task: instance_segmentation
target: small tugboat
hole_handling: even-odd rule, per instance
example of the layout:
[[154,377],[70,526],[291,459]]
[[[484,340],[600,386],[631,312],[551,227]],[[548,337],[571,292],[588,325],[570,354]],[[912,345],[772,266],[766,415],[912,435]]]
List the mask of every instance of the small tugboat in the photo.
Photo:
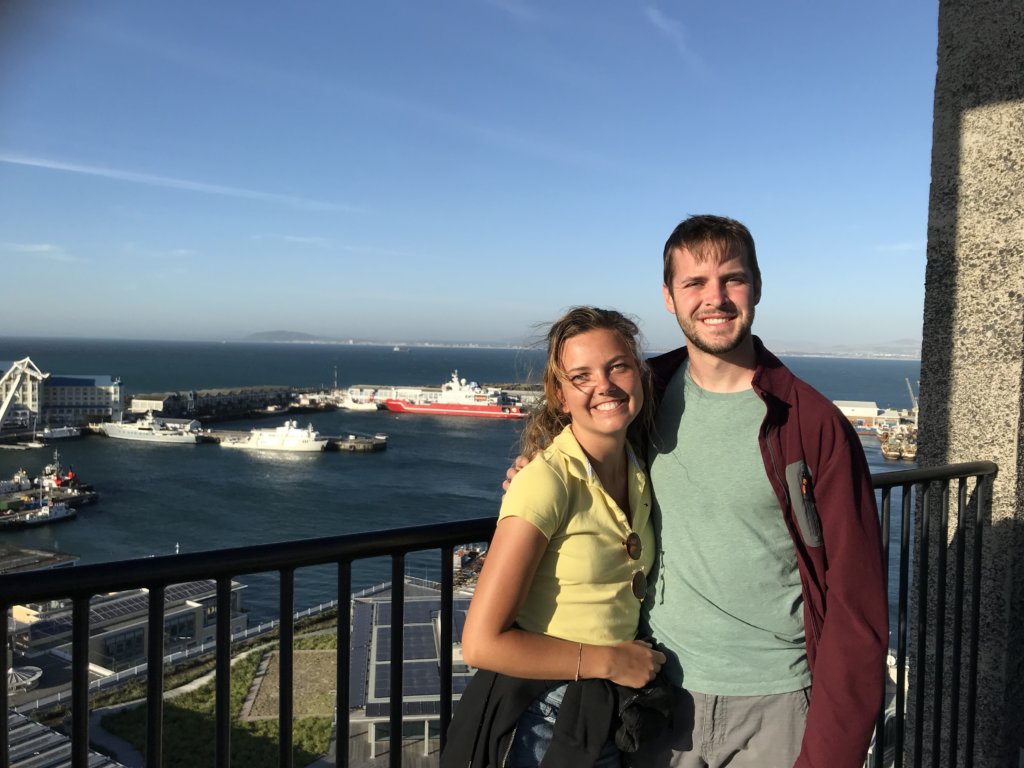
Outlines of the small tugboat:
[[903,455],[903,440],[899,435],[891,434],[887,440],[882,441],[880,445],[882,455],[886,460],[895,461],[900,459]]
[[40,500],[36,502],[31,502],[21,509],[17,510],[5,510],[0,513],[0,530],[9,530],[58,522],[73,519],[78,512],[64,502],[55,502],[49,499],[43,499],[40,493]]
[[903,441],[902,452],[901,458],[910,461],[916,460],[917,452],[917,444],[915,439],[909,437]]

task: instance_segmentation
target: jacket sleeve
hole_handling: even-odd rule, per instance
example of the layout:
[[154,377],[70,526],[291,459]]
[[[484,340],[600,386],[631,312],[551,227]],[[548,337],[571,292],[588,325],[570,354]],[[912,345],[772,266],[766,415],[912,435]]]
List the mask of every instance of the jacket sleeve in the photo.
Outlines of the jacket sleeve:
[[820,520],[824,554],[824,599],[820,614],[809,623],[817,635],[813,656],[808,655],[812,670],[811,698],[802,748],[794,768],[861,768],[883,695],[888,633],[888,610],[878,513],[867,463],[857,434],[837,411],[822,418],[816,445],[807,440],[808,431],[803,429],[805,457],[812,471],[814,499]]

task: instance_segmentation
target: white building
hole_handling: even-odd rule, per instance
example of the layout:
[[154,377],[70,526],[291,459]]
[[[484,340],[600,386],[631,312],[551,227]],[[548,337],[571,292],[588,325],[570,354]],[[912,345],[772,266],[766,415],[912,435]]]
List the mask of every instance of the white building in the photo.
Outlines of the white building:
[[855,427],[875,428],[879,413],[879,409],[876,403],[872,401],[833,401],[834,404]]
[[111,376],[51,374],[42,372],[29,358],[14,362],[0,362],[0,425],[11,427],[27,427],[33,425],[80,426],[91,422],[120,421],[123,413],[123,397],[120,380]]
[[[149,592],[145,588],[92,597],[90,604],[89,638],[89,660],[91,665],[112,671],[123,669],[138,663],[145,658],[147,644]],[[214,580],[202,580],[167,586],[165,593],[164,646],[167,653],[214,642],[217,622],[217,586]],[[58,600],[45,603],[14,605],[10,613],[9,628],[15,649],[29,657],[52,652],[61,658],[71,658],[72,602]],[[247,625],[247,615],[242,611],[241,591],[244,585],[232,581],[230,621],[232,634],[243,631]]]

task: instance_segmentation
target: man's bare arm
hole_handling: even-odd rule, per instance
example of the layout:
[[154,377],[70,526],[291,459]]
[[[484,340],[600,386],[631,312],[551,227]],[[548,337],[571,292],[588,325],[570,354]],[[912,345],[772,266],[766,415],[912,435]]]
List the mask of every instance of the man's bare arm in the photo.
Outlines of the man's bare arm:
[[516,456],[516,458],[512,466],[509,467],[506,473],[506,478],[502,485],[503,492],[507,491],[512,481],[516,475],[522,469],[529,463],[530,459],[522,455]]

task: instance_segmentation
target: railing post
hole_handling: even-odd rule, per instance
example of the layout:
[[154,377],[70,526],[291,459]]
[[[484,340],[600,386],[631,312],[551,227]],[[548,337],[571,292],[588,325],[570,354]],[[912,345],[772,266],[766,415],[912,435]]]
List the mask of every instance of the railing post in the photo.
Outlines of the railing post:
[[991,488],[991,477],[978,475],[976,479],[976,492],[978,500],[973,523],[972,590],[970,633],[970,649],[968,657],[968,682],[965,745],[965,768],[973,768],[974,737],[975,733],[978,666],[978,657],[980,641],[980,628],[983,532],[985,511],[988,507]]
[[391,624],[390,629],[391,647],[389,720],[390,724],[389,743],[389,768],[400,768],[401,764],[403,699],[403,672],[404,650],[403,640],[404,610],[404,554],[400,553],[392,556],[391,613]]
[[231,651],[230,646],[231,590],[232,586],[230,577],[223,577],[217,580],[217,595],[215,685],[215,763],[218,768],[229,768],[231,760],[231,719],[230,674]]
[[[9,705],[6,681],[0,687],[0,713],[3,717],[3,732],[0,738],[0,768],[6,768],[10,765],[9,754],[9,729],[7,725],[7,714]],[[8,614],[11,607],[5,603],[0,603],[0,619],[2,619],[2,627],[0,627],[0,639],[5,654],[11,640],[8,633]]]
[[89,757],[89,692],[88,688],[89,658],[89,629],[90,595],[73,598],[72,639],[72,768],[87,768]]
[[959,721],[960,709],[961,661],[963,624],[963,610],[967,493],[966,478],[959,478],[958,483],[956,520],[955,527],[953,619],[950,721],[949,725],[950,741],[949,753],[954,764],[958,758]]
[[[441,751],[445,749],[447,728],[452,716],[452,653],[453,648],[452,627],[453,623],[454,555],[453,546],[441,547],[441,597],[439,661],[440,669],[439,734]],[[425,733],[425,740],[429,734],[428,729]]]
[[[945,656],[946,582],[948,535],[949,496],[950,489],[948,480],[941,482],[940,517],[938,521],[936,563],[937,585],[936,585],[934,622],[935,628],[934,646],[935,650],[935,662],[933,670],[932,691],[932,755],[937,756],[941,754],[942,718],[944,708],[942,704]],[[950,754],[947,768],[956,768],[956,755]]]
[[284,768],[292,768],[293,762],[292,736],[294,693],[293,676],[294,614],[294,569],[281,569],[280,574],[280,609],[279,678],[278,682],[279,696],[279,767]]
[[898,602],[896,715],[897,725],[894,768],[903,768],[904,763],[905,741],[904,691],[906,662],[908,647],[908,601],[911,552],[910,543],[911,533],[912,485],[908,483],[902,486],[901,499],[901,523],[900,572]]
[[162,759],[163,687],[164,616],[165,602],[165,589],[163,585],[149,588],[149,612],[147,646],[147,721],[146,764],[147,768],[160,768]]
[[[883,580],[887,595],[889,582],[889,562],[891,518],[891,488],[886,488],[881,490],[881,503],[880,507],[882,548],[884,565],[883,574]],[[886,694],[884,687],[887,681],[883,682],[883,690],[875,725],[875,748],[870,768],[882,768],[885,736]],[[883,674],[887,675],[887,669]]]
[[349,740],[350,736],[348,676],[351,659],[351,561],[338,562],[337,585],[338,594],[337,609],[336,701],[335,732],[335,765],[341,768],[349,768]]

